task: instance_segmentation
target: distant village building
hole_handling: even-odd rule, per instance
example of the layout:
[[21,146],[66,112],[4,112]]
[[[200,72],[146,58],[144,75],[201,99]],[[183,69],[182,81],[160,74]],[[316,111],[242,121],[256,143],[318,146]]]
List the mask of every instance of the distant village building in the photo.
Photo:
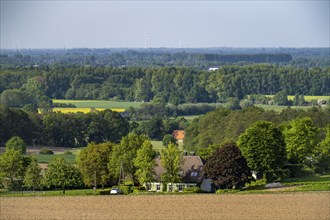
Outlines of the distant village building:
[[183,130],[175,130],[172,132],[172,136],[179,142],[183,142],[185,137],[185,131]]
[[186,188],[200,186],[201,190],[207,192],[211,192],[212,188],[211,187],[212,180],[204,178],[203,169],[204,165],[202,159],[198,156],[183,156],[184,161],[179,173],[182,179],[182,181],[178,183],[166,183],[162,182],[161,176],[164,171],[164,169],[161,163],[161,159],[159,156],[155,158],[156,165],[155,170],[156,175],[154,177],[154,182],[148,184],[146,188],[150,191],[161,191],[165,190],[169,192],[173,191],[177,191],[181,192]]
[[215,67],[211,67],[207,70],[211,71],[215,71],[219,69],[220,68]]

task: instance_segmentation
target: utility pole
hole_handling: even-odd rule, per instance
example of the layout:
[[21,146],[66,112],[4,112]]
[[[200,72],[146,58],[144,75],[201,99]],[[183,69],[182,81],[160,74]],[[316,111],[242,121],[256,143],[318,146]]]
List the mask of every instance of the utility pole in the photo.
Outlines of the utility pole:
[[96,192],[96,186],[97,188],[96,183],[96,171],[94,171],[94,195]]
[[123,167],[123,162],[121,161],[120,169],[119,178],[118,185],[122,184],[121,183],[121,181],[124,186],[125,184],[125,179]]
[[34,154],[36,154],[35,145],[35,143],[36,139],[32,139],[33,143],[34,151],[33,150]]

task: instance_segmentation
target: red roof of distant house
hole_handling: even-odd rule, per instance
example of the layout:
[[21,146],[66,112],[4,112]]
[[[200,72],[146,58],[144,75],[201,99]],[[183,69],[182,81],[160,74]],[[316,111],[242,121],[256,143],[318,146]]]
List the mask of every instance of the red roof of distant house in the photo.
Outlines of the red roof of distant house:
[[172,134],[173,137],[178,140],[184,140],[185,136],[185,131],[183,130],[174,130]]

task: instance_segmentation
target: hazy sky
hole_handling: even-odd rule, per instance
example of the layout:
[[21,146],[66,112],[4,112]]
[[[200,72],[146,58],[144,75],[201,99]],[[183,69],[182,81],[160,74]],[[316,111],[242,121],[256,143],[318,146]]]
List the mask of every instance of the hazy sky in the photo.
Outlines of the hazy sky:
[[81,47],[98,48],[121,47],[144,47],[144,37],[145,33],[151,38],[148,42],[149,47],[179,47],[181,42],[182,47],[220,47],[224,46],[233,47],[330,47],[329,20],[329,0],[321,1],[218,1],[85,1],[7,1],[1,0],[1,25],[0,32],[1,48],[14,48],[14,38],[21,48],[73,48]]

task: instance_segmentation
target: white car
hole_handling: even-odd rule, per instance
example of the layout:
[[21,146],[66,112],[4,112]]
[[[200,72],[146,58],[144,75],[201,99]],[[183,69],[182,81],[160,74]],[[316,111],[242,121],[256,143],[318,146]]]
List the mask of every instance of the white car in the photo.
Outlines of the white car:
[[122,194],[122,193],[121,189],[117,188],[112,188],[110,192],[110,194]]

